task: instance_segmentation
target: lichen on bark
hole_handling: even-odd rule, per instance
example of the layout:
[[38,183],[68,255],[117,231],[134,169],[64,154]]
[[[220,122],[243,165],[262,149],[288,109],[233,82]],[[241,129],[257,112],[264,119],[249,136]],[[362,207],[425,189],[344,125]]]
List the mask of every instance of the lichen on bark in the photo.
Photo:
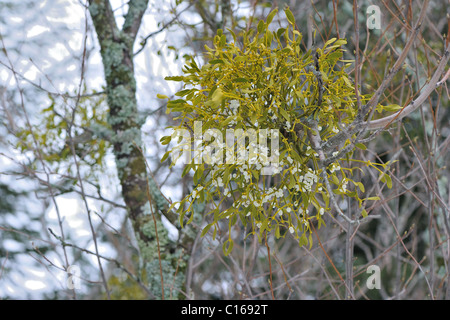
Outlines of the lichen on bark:
[[[185,254],[185,250],[175,242],[169,239],[169,233],[160,220],[156,220],[156,226],[153,218],[153,214],[149,212],[149,206],[146,206],[144,215],[140,217],[138,225],[141,231],[137,233],[137,240],[140,253],[141,265],[145,273],[148,287],[156,297],[161,298],[164,291],[164,299],[179,299],[183,298],[182,292],[184,291],[185,281],[185,272],[189,256]],[[164,284],[164,290],[162,290],[162,284]]]
[[[161,213],[167,214],[168,202],[161,192],[155,180],[147,172],[145,159],[142,152],[141,126],[144,120],[139,118],[136,94],[136,84],[133,60],[133,47],[142,17],[148,5],[148,0],[135,0],[129,2],[129,11],[126,16],[123,28],[120,31],[114,18],[114,13],[108,0],[89,0],[89,9],[99,41],[105,76],[107,100],[109,108],[108,123],[111,128],[111,135],[110,140],[113,146],[117,170],[122,190],[122,194],[136,236],[142,267],[145,271],[148,287],[156,297],[162,298],[162,283],[164,283],[164,298],[183,298],[186,265],[190,253],[178,242],[171,241],[167,231],[161,221]],[[149,203],[153,204],[155,210],[151,213]],[[173,222],[174,218],[169,216],[169,221]],[[163,273],[162,278],[160,272],[160,265]]]

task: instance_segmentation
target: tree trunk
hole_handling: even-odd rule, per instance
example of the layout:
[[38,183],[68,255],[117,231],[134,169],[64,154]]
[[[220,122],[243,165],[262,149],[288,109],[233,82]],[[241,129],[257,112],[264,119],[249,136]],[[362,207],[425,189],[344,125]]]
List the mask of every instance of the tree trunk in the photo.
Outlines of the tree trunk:
[[[156,182],[147,172],[145,159],[142,153],[141,126],[145,119],[140,119],[138,115],[133,58],[133,47],[139,27],[148,4],[148,0],[131,0],[122,31],[117,26],[109,0],[89,0],[89,11],[92,18],[100,45],[106,83],[106,91],[109,108],[108,122],[113,132],[111,139],[114,149],[115,160],[124,200],[134,229],[140,252],[141,264],[145,271],[148,285],[152,293],[158,298],[182,298],[181,292],[184,286],[185,278],[186,260],[190,254],[179,245],[169,240],[167,231],[162,224],[160,212],[167,212],[168,203],[159,190]],[[175,222],[174,216],[168,216],[170,222]]]

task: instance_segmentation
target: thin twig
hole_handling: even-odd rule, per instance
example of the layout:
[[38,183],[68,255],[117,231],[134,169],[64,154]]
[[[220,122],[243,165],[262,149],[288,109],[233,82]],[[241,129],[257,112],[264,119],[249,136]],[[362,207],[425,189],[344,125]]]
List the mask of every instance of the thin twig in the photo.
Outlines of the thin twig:
[[144,285],[140,278],[136,276],[129,270],[125,267],[118,261],[115,259],[104,256],[100,254],[98,254],[89,250],[67,242],[62,242],[62,238],[58,236],[49,228],[50,233],[60,242],[63,247],[71,247],[78,250],[105,260],[106,261],[114,263],[116,266],[125,272],[148,294],[150,298],[155,299],[157,299],[156,298],[152,292]]
[[269,266],[269,271],[270,281],[269,279],[270,288],[271,292],[272,300],[275,300],[273,289],[272,269],[271,261],[270,248],[268,244],[267,237],[267,231],[265,231],[264,234],[265,239],[265,243],[267,250]]
[[[163,272],[162,261],[160,244],[158,232],[157,223],[155,215],[153,208],[152,198],[149,187],[150,183],[149,179],[147,174],[146,178],[147,182],[147,186],[146,191],[153,220],[155,229],[155,236],[157,244],[158,257],[160,270],[161,286],[161,290],[162,298],[160,299],[164,300],[165,299],[164,288],[164,281]],[[151,172],[149,165],[144,156],[142,149],[134,142],[133,143],[135,146],[141,153],[143,157],[148,171]]]

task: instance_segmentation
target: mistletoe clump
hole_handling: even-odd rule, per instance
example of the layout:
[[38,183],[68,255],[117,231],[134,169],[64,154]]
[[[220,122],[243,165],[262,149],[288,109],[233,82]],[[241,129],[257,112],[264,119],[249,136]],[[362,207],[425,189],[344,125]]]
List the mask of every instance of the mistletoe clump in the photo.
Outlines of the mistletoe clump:
[[[265,22],[260,20],[256,29],[236,35],[229,29],[233,40],[229,42],[223,31],[219,29],[213,41],[213,48],[206,47],[207,62],[201,67],[189,56],[183,69],[184,75],[165,79],[183,82],[184,88],[175,95],[180,98],[167,102],[169,111],[175,113],[179,125],[171,127],[175,134],[161,138],[163,144],[174,143],[174,147],[164,155],[162,162],[171,156],[172,166],[184,154],[189,156],[183,175],[192,170],[194,187],[190,194],[172,206],[177,208],[181,224],[192,221],[196,201],[209,204],[207,213],[213,216],[203,230],[203,236],[212,228],[214,238],[221,222],[225,220],[230,228],[240,220],[244,226],[250,226],[250,234],[262,235],[273,231],[277,239],[291,233],[301,245],[312,244],[312,223],[324,225],[323,215],[331,210],[336,197],[351,197],[358,201],[363,217],[367,213],[362,207],[363,201],[371,198],[361,199],[359,195],[365,192],[363,183],[353,181],[353,168],[348,168],[354,151],[353,138],[345,129],[353,123],[358,112],[355,88],[346,71],[352,63],[343,59],[343,47],[347,40],[334,38],[325,42],[322,48],[305,51],[301,50],[302,34],[295,29],[295,20],[290,10],[285,9],[288,27],[272,31],[269,26],[277,11],[272,11]],[[224,244],[224,250],[227,255],[234,244],[230,231],[228,239]],[[384,165],[369,162],[365,165],[377,168],[385,182],[388,178],[379,167]],[[367,101],[369,97],[360,94],[361,101]],[[364,149],[364,145],[358,143],[356,147]]]

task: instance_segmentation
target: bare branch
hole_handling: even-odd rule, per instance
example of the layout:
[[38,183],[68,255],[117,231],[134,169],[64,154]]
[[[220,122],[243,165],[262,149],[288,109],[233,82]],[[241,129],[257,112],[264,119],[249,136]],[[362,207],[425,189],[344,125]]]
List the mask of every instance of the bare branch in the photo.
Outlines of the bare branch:
[[363,108],[363,112],[359,115],[362,119],[370,110],[374,110],[374,108],[378,103],[381,96],[397,72],[401,69],[404,62],[419,32],[428,7],[429,0],[425,0],[425,1],[421,10],[419,18],[416,24],[413,29],[413,32],[405,46],[405,47],[401,54],[393,66],[385,76],[381,84],[367,104]]
[[142,21],[143,16],[148,6],[149,0],[130,0],[128,4],[129,8],[127,13],[125,17],[125,21],[123,27],[123,32],[128,35],[133,43],[136,38],[138,32]]
[[376,129],[383,128],[389,125],[395,121],[398,121],[405,117],[417,109],[430,95],[434,90],[444,83],[448,78],[450,74],[450,68],[440,82],[439,79],[444,72],[445,67],[446,67],[450,57],[450,43],[446,49],[436,70],[433,76],[430,80],[428,84],[424,88],[421,93],[417,99],[412,101],[411,103],[392,115],[379,119],[371,121],[364,122],[363,126],[371,130]]
[[89,6],[88,8],[97,32],[99,39],[117,39],[119,31],[114,17],[114,13],[110,4],[109,0],[89,0]]

